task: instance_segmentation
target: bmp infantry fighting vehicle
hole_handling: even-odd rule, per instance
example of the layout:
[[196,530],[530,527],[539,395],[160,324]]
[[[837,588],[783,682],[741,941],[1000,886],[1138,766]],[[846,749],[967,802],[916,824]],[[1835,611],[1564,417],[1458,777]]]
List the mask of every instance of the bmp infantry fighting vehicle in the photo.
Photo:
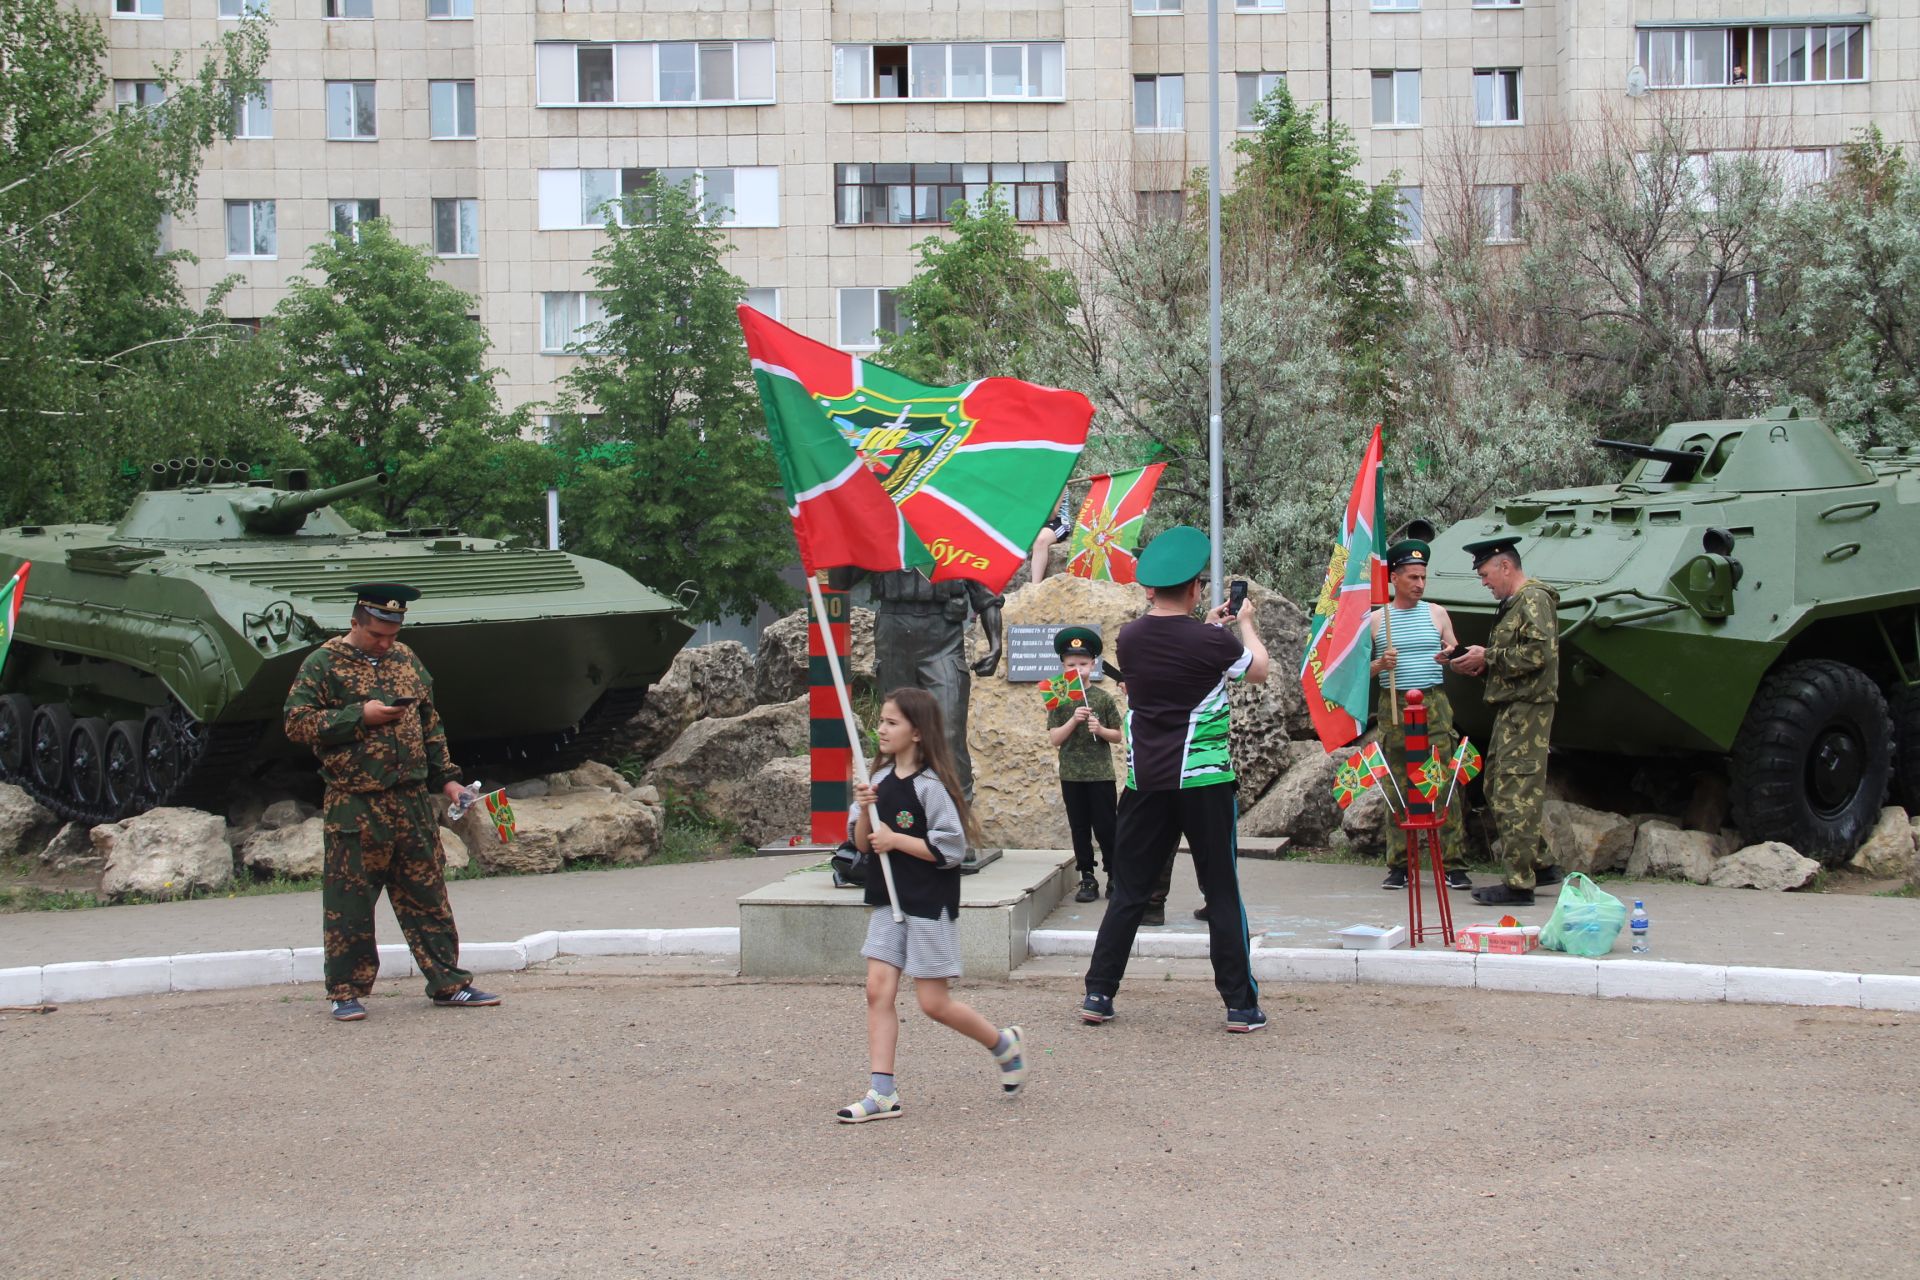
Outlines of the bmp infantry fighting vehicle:
[[0,677],[0,772],[66,819],[104,822],[163,803],[220,804],[234,777],[275,756],[303,756],[280,733],[283,702],[300,663],[316,645],[347,628],[357,583],[402,580],[425,593],[409,611],[404,637],[435,677],[435,700],[462,766],[507,761],[538,769],[566,769],[584,760],[635,712],[691,633],[679,605],[602,562],[429,528],[361,533],[327,506],[386,484],[384,475],[316,489],[304,471],[282,471],[276,483],[253,481],[245,464],[195,458],[159,464],[118,525],[23,526],[0,531],[0,582],[27,559],[33,565],[13,644]]
[[[1450,611],[1463,643],[1483,643],[1494,617],[1494,604],[1472,572],[1461,545],[1498,534],[1520,534],[1524,572],[1560,592],[1560,701],[1552,732],[1554,746],[1644,757],[1725,754],[1734,822],[1751,840],[1780,840],[1823,862],[1843,859],[1866,837],[1889,793],[1920,807],[1920,453],[1878,450],[1856,457],[1821,423],[1778,408],[1761,419],[1674,423],[1652,445],[1597,441],[1635,461],[1619,485],[1529,494],[1448,528],[1434,544],[1427,597]],[[1479,681],[1450,677],[1448,687],[1465,730],[1480,737],[1489,721]]]

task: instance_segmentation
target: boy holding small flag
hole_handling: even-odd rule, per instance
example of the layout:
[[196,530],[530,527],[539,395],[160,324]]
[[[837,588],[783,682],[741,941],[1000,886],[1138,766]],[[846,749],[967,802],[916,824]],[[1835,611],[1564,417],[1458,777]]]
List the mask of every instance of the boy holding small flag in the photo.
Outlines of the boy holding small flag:
[[1049,697],[1047,721],[1049,741],[1057,748],[1061,794],[1068,819],[1080,882],[1075,902],[1094,902],[1099,896],[1093,845],[1096,838],[1108,877],[1108,897],[1112,892],[1116,794],[1111,745],[1123,739],[1119,709],[1110,694],[1090,683],[1095,663],[1102,651],[1101,636],[1084,626],[1071,626],[1058,632],[1053,641],[1068,676],[1077,678],[1078,698],[1070,692]]

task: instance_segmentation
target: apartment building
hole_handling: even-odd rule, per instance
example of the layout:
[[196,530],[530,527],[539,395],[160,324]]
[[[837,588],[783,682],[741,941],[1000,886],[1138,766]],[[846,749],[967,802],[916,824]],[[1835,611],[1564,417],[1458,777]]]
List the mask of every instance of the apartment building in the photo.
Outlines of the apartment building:
[[[319,237],[376,215],[437,255],[442,275],[477,298],[509,404],[545,401],[572,359],[564,350],[598,314],[589,271],[610,203],[659,174],[693,184],[733,242],[728,265],[751,286],[750,301],[811,336],[857,351],[900,320],[892,298],[947,206],[995,184],[1044,251],[1066,258],[1091,219],[1173,212],[1185,176],[1207,159],[1206,0],[103,0],[117,101],[131,109],[155,100],[151,69],[257,7],[273,20],[266,91],[240,109],[238,136],[209,155],[195,215],[172,225],[172,243],[200,259],[182,272],[191,293],[238,275],[228,314],[248,318],[269,313]],[[1251,104],[1277,80],[1352,129],[1369,180],[1399,185],[1410,240],[1422,237],[1426,187],[1442,178],[1472,182],[1492,239],[1517,234],[1528,184],[1576,131],[1673,107],[1716,125],[1728,148],[1778,150],[1805,180],[1825,177],[1831,149],[1867,123],[1912,142],[1920,114],[1920,7],[1847,0],[1220,0],[1222,127],[1226,142],[1251,123]]]

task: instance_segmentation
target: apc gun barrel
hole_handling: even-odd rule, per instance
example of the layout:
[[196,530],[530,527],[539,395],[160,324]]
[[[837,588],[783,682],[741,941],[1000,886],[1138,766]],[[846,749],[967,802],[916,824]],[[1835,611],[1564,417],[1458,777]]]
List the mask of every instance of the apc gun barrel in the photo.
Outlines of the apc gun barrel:
[[250,532],[268,534],[289,534],[298,530],[310,513],[321,508],[368,491],[386,487],[389,479],[383,472],[326,488],[280,493],[262,505],[238,510],[239,517]]

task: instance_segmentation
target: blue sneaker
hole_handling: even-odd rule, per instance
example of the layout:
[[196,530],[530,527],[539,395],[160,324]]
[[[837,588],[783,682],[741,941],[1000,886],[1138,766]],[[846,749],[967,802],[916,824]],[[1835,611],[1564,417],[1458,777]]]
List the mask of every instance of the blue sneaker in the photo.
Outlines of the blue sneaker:
[[1088,993],[1078,1011],[1082,1020],[1089,1024],[1097,1025],[1113,1020],[1116,1015],[1113,1006],[1113,997],[1106,995],[1099,995]]
[[1256,1007],[1244,1009],[1230,1009],[1227,1014],[1226,1030],[1233,1033],[1247,1033],[1264,1028],[1267,1024],[1267,1017],[1261,1009]]
[[331,1015],[334,1020],[344,1022],[362,1020],[367,1017],[367,1011],[359,1000],[354,997],[344,1000],[331,1001]]
[[485,1007],[496,1006],[501,1003],[501,998],[497,995],[481,991],[470,983],[452,992],[432,997],[432,1003],[439,1007]]

